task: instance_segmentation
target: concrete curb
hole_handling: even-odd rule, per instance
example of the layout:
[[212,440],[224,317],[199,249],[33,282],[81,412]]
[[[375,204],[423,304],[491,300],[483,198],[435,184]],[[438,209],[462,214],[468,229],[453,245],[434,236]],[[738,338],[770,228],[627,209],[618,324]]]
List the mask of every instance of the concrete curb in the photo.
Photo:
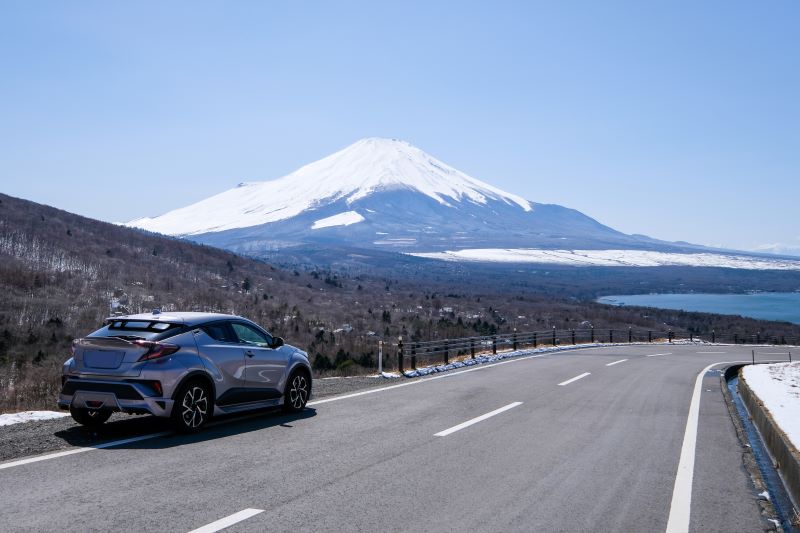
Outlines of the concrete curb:
[[800,508],[800,453],[776,423],[769,411],[745,381],[743,373],[740,368],[739,373],[739,392],[743,402],[749,411],[752,421],[758,429],[770,453],[775,461],[775,466],[783,481],[796,509]]

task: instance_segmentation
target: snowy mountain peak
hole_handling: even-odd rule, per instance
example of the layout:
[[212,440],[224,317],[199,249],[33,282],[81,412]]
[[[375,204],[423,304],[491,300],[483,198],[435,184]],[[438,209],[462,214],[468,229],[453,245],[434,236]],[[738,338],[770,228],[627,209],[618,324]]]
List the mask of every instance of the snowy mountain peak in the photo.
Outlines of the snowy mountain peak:
[[348,205],[378,192],[407,190],[422,194],[447,207],[454,207],[465,202],[484,205],[490,200],[502,202],[511,207],[531,212],[532,205],[521,197],[511,194],[471,177],[440,161],[405,141],[373,137],[363,139],[331,155],[302,167],[289,175],[272,181],[242,183],[234,188],[189,206],[172,211],[158,217],[139,219],[126,224],[151,231],[174,235],[192,235],[254,226],[289,219],[307,211],[318,209],[343,199]]

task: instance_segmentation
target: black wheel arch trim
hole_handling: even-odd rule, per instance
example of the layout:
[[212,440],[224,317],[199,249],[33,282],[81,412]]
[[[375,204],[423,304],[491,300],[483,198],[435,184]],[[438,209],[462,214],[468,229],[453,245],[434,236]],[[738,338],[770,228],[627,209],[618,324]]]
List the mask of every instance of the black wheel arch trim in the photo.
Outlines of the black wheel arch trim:
[[178,392],[183,388],[186,383],[195,378],[200,378],[207,382],[210,387],[211,397],[212,404],[216,404],[216,389],[214,381],[210,374],[208,372],[201,370],[193,370],[183,377],[172,393],[172,400],[177,400]]

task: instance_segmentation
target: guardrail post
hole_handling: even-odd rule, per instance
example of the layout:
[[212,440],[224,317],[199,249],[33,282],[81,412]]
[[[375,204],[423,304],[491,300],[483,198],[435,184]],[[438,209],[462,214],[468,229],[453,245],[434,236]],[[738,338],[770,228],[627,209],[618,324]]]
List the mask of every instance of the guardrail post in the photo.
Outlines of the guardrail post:
[[734,333],[734,344],[738,344],[738,334]]
[[512,338],[512,342],[513,350],[516,351],[517,349],[517,334],[516,329],[515,327]]
[[750,351],[752,352],[752,364],[756,363],[755,362],[754,350]]
[[610,329],[609,332],[609,343],[612,344],[613,344],[613,329]]
[[417,369],[417,364],[416,347],[416,343],[412,343],[411,346],[411,361],[412,369],[415,370]]
[[590,328],[590,332],[591,338],[590,343],[594,343],[595,341],[594,328],[592,325]]
[[475,357],[475,353],[474,340],[472,339],[470,339],[470,350],[471,358],[474,359]]
[[632,343],[632,329],[633,328],[629,327],[629,331],[628,340],[629,343]]
[[761,344],[760,332],[759,331],[756,335],[756,344]]
[[575,329],[571,330],[571,340],[573,345],[577,344],[576,343],[575,330],[573,330]]
[[553,326],[552,337],[552,345],[555,347],[557,345],[556,332],[556,328],[557,327]]
[[403,357],[404,359],[403,348],[403,344],[402,337],[399,337],[398,342],[398,354],[397,352],[398,360],[398,370],[401,375],[404,374]]
[[648,331],[648,343],[652,343],[652,331]]
[[674,334],[671,330],[668,333],[668,339],[669,343],[672,343]]
[[447,341],[445,341],[444,344],[444,363],[445,365],[449,364],[449,346]]
[[492,341],[492,352],[495,356],[497,352],[497,345],[496,336],[493,336]]
[[693,342],[693,334],[694,333],[690,332],[690,342]]
[[537,334],[535,331],[533,334],[533,347],[536,348],[537,348],[538,344],[537,338]]
[[712,343],[715,343],[716,341],[715,332],[716,331],[712,330]]

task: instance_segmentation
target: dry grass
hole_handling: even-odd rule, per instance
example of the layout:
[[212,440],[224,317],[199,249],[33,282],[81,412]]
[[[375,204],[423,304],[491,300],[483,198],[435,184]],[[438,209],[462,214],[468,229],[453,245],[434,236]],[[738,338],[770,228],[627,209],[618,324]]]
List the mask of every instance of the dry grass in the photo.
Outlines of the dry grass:
[[38,409],[52,410],[56,409],[56,402],[60,388],[61,364],[53,360],[49,360],[40,365],[28,363],[20,368],[13,364],[4,369],[4,373],[0,376],[0,412],[4,413]]

